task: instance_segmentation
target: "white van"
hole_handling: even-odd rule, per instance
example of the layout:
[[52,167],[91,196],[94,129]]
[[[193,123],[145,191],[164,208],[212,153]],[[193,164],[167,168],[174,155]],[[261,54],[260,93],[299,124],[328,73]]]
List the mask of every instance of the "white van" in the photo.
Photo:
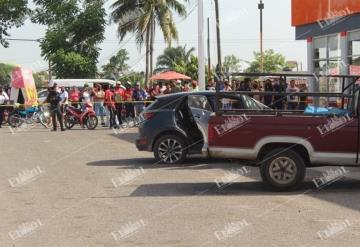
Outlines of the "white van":
[[59,87],[63,87],[62,86],[69,88],[74,87],[82,88],[86,83],[89,87],[93,87],[95,83],[96,84],[100,84],[103,85],[105,84],[115,86],[116,82],[114,80],[102,79],[55,79],[50,81],[48,86],[51,87],[56,83]]

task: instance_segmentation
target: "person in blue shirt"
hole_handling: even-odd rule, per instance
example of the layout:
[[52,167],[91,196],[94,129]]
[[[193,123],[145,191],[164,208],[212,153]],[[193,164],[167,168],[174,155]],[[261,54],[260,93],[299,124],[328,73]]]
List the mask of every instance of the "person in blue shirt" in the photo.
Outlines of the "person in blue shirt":
[[60,95],[57,91],[57,88],[56,83],[49,91],[48,97],[47,98],[45,102],[50,104],[50,108],[52,119],[53,127],[53,131],[55,131],[57,130],[57,126],[56,117],[60,123],[61,131],[65,131],[65,129],[63,123],[63,118],[60,105],[61,99]]
[[137,82],[133,91],[133,100],[137,102],[135,104],[136,116],[139,116],[142,111],[143,111],[145,107],[145,103],[143,102],[138,102],[140,101],[144,101],[147,97],[146,93],[141,87],[140,83],[138,81],[138,84]]

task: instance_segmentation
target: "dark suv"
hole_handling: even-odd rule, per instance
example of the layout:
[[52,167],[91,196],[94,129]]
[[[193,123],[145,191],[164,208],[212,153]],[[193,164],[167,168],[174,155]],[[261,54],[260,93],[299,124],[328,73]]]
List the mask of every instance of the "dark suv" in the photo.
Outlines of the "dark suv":
[[[202,150],[204,143],[207,143],[208,133],[208,121],[211,114],[214,114],[215,96],[215,92],[208,91],[204,92],[178,93],[158,97],[141,115],[142,120],[139,126],[139,137],[136,141],[136,145],[139,151],[148,151],[153,152],[156,159],[164,163],[171,164],[180,163],[184,161],[188,154],[200,154]],[[246,95],[227,95],[220,98],[221,108],[238,110],[243,109],[256,110],[269,109],[266,106]]]

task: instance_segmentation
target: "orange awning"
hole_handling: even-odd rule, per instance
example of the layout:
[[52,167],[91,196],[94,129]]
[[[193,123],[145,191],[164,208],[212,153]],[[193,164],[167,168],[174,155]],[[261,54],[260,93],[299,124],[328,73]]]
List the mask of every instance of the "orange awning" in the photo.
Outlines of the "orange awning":
[[149,79],[152,80],[163,80],[167,81],[172,80],[191,80],[191,78],[185,75],[172,71],[167,71],[169,72],[164,72],[153,76]]

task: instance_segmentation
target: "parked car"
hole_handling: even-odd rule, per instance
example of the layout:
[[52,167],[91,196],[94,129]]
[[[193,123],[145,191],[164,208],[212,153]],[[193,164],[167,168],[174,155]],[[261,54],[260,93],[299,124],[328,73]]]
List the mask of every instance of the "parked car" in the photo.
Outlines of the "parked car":
[[[160,162],[171,164],[184,162],[188,154],[200,154],[205,143],[207,143],[207,125],[211,114],[214,114],[215,96],[215,92],[206,92],[178,93],[158,97],[142,114],[142,120],[139,126],[139,137],[136,142],[138,150],[154,152],[155,158]],[[258,110],[271,109],[250,97],[245,95],[230,95],[220,99],[222,103],[222,107],[228,109],[245,109]]]
[[38,102],[39,104],[43,104],[47,98],[49,91],[47,90],[40,90],[38,93]]

